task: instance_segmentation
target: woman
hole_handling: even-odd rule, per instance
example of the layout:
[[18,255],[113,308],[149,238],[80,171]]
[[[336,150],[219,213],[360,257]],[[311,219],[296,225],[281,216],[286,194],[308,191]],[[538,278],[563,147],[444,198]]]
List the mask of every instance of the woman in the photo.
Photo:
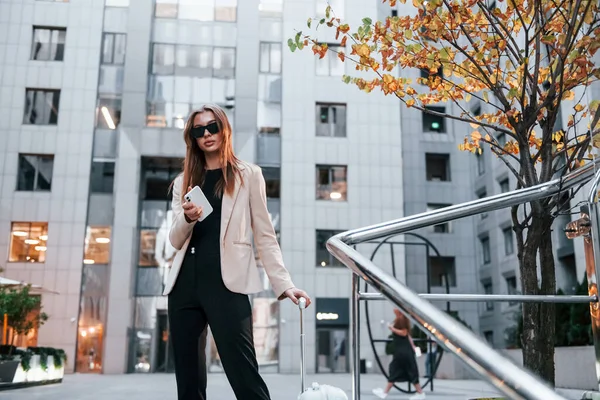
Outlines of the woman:
[[387,385],[385,389],[377,388],[372,391],[379,398],[385,399],[395,382],[410,382],[415,388],[418,393],[410,398],[411,400],[426,399],[419,382],[419,373],[415,353],[415,346],[410,333],[411,327],[409,319],[398,309],[393,309],[396,317],[393,323],[389,325],[389,329],[393,332],[393,336],[394,354],[389,366],[389,376]]
[[[259,167],[239,160],[233,153],[231,126],[225,113],[219,106],[207,105],[191,114],[184,129],[184,137],[187,148],[183,171],[174,181],[172,202],[173,220],[169,235],[170,242],[177,250],[163,293],[168,296],[168,314],[173,347],[178,396],[178,400],[206,400],[206,363],[205,358],[206,326],[210,326],[225,372],[237,399],[249,399],[266,400],[270,398],[266,385],[259,373],[253,342],[252,309],[247,294],[263,291],[251,241],[253,236],[257,251],[278,300],[289,298],[297,305],[299,298],[304,297],[309,305],[310,299],[305,292],[295,287],[284,265],[281,253],[266,205],[265,182]],[[200,186],[213,208],[213,212],[200,222],[203,212],[201,208],[184,200],[183,196],[196,185]]]

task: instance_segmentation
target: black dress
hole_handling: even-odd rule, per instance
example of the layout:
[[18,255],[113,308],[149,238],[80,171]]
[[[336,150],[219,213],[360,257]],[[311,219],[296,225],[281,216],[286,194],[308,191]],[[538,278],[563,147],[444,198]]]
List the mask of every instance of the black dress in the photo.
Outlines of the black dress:
[[393,338],[394,352],[392,360],[389,365],[389,377],[388,382],[409,382],[413,384],[419,384],[419,373],[414,350],[408,336],[402,336],[393,334]]

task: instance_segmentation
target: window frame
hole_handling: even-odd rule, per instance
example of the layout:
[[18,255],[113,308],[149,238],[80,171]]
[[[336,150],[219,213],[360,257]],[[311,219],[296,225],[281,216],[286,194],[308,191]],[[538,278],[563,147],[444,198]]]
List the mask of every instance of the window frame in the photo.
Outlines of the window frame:
[[[259,46],[259,73],[264,74],[269,74],[282,75],[282,60],[283,52],[281,42],[260,41]],[[273,46],[279,47],[279,54],[280,56],[278,62],[278,71],[272,71],[273,54],[272,50]],[[263,48],[267,46],[267,50],[268,58],[267,63],[268,67],[267,70],[263,70]]]
[[[425,153],[425,164],[426,182],[452,182],[451,168],[450,157],[450,153]],[[437,160],[441,161],[442,159],[445,163],[445,175],[446,179],[429,179],[430,174],[429,173],[430,171],[428,159],[432,162]]]
[[[27,263],[44,264],[46,261],[49,222],[43,221],[11,221],[10,230],[10,238],[8,252],[7,263]],[[22,240],[27,247],[27,249],[24,260],[19,258],[22,254],[19,255],[18,259],[11,259],[15,237],[20,237],[19,236],[28,238]],[[25,243],[26,240],[31,240],[30,236],[33,227],[38,224],[41,229],[41,234],[38,238],[32,240],[41,240],[37,243]],[[26,235],[15,235],[14,232],[25,232],[15,230],[15,225],[28,225],[28,230]],[[26,258],[31,256],[30,255],[31,248],[39,252],[40,256],[42,253],[44,257],[38,257],[38,261],[31,261]],[[45,249],[39,250],[34,248],[41,245]],[[45,239],[41,239],[44,237],[45,235]]]
[[[423,111],[421,112],[422,120],[422,126],[423,132],[427,133],[442,134],[447,134],[446,123],[446,118],[438,116]],[[431,118],[440,119],[439,123],[441,125],[439,130],[431,129],[430,125],[426,127],[426,117]],[[442,113],[446,113],[446,107],[442,106],[425,106],[424,108],[435,112]],[[435,120],[431,123],[436,122]]]
[[[32,25],[32,34],[30,54],[30,61],[57,62],[63,62],[66,50],[66,42],[67,28],[65,27],[52,26],[38,25]],[[62,52],[62,57],[59,59],[42,59],[34,57],[36,32],[41,30],[49,31],[50,35],[50,41],[46,43],[42,43],[50,46],[50,51],[49,55],[51,54],[52,46],[55,46],[55,54],[59,54],[58,48],[60,41],[53,43],[52,38],[53,32],[58,32],[58,37],[60,34],[60,32],[64,32],[64,40]]]
[[[47,193],[52,191],[52,185],[53,171],[55,155],[53,154],[44,154],[22,153],[18,153],[18,173],[17,178],[16,187],[15,191],[20,192],[45,192]],[[22,160],[27,156],[31,156],[36,158],[35,175],[33,185],[33,189],[20,189],[21,165]],[[52,169],[50,174],[49,189],[38,189],[38,175],[40,174],[39,163],[38,163],[40,159],[48,159],[52,161],[51,167]]]
[[[489,280],[482,282],[482,283],[484,294],[489,295],[493,294],[493,284],[491,280]],[[485,311],[494,311],[495,306],[494,302],[488,301],[486,302],[485,303]],[[489,291],[486,289],[490,289]]]
[[509,256],[513,255],[515,251],[514,247],[514,243],[513,232],[512,227],[504,227],[506,228],[502,228],[502,233],[504,244],[504,248],[505,256]]
[[[447,222],[431,226],[430,229],[432,233],[443,234],[447,234],[452,233],[452,226],[450,221]],[[426,211],[432,211],[451,206],[453,204],[439,203],[427,203],[426,207]],[[441,226],[444,231],[439,231],[435,229],[440,229]]]
[[[348,165],[328,164],[317,164],[315,167],[316,177],[315,188],[316,192],[315,195],[315,199],[318,201],[344,202],[348,201]],[[334,176],[335,169],[343,169],[346,189],[345,193],[340,193],[341,196],[340,199],[333,199],[331,198],[327,199],[318,197],[320,192],[325,190],[320,189],[320,186],[327,186],[330,194],[334,192],[333,188],[333,184],[336,183]],[[320,175],[321,169],[327,169],[328,175],[328,184],[321,184],[319,179]]]
[[[109,32],[103,32],[102,41],[101,56],[100,65],[112,65],[121,66],[125,64],[126,55],[127,51],[127,34],[123,33]],[[115,62],[115,55],[117,51],[116,42],[117,44],[117,38],[123,38],[124,42],[122,62]],[[105,61],[105,49],[107,41],[107,37],[112,37],[112,40],[110,56],[110,61]]]
[[[452,256],[442,256],[430,255],[428,261],[430,287],[439,287],[443,288],[446,287],[445,277],[447,276],[449,281],[447,285],[450,287],[457,287],[456,257]],[[448,269],[449,264],[444,264],[444,273],[442,278],[434,278],[433,273],[433,260],[439,259],[441,263],[446,260],[452,260],[451,268],[449,272]],[[440,280],[439,284],[438,286],[437,282],[433,283],[438,279]]]
[[[315,76],[320,77],[340,77],[344,75],[346,69],[345,62],[342,62],[334,52],[340,52],[346,49],[338,43],[327,43],[328,48],[326,55],[322,58],[315,58]],[[334,70],[333,65],[335,63],[341,63],[341,64],[343,70],[341,74],[333,74],[332,71]],[[320,63],[326,63],[327,67],[327,73],[321,73],[319,69],[320,69]]]
[[[347,138],[347,123],[348,109],[346,103],[339,103],[317,102],[315,104],[316,117],[315,124],[315,137],[340,138]],[[320,120],[321,111],[323,108],[327,108],[327,112],[328,120],[336,119],[336,122],[321,123]],[[324,135],[320,134],[319,126],[327,126],[328,135]],[[340,121],[338,108],[342,109],[344,110],[343,119],[343,123],[339,125],[338,121]],[[336,134],[339,127],[343,134],[342,136]]]
[[[156,18],[172,19],[186,21],[195,21],[207,23],[208,22],[217,22],[236,23],[237,21],[239,0],[236,1],[235,6],[235,15],[234,19],[221,19],[217,17],[220,16],[219,9],[226,8],[219,4],[219,0],[212,0],[210,6],[212,9],[212,15],[210,19],[188,18],[181,17],[181,0],[167,1],[162,2],[154,1],[153,13],[153,17]],[[167,15],[157,15],[157,10],[159,5],[170,5],[175,11]],[[192,4],[201,7],[207,4]],[[232,7],[225,7],[228,8]]]
[[[329,253],[325,246],[325,250],[328,254],[329,258],[326,265],[322,265],[322,262],[326,262],[323,260],[319,260],[320,251],[324,248],[320,247],[319,234],[323,235],[327,235],[331,237],[340,233],[344,232],[346,230],[326,229],[315,229],[315,265],[317,269],[326,268],[342,268],[346,266],[342,263],[330,253]],[[323,241],[323,246],[325,243]]]
[[491,264],[491,244],[490,237],[488,236],[484,236],[480,238],[481,251],[483,264],[483,265],[487,265]]
[[[23,116],[22,124],[25,125],[50,126],[57,126],[59,117],[60,109],[60,105],[61,89],[39,88],[30,87],[26,87],[25,92]],[[53,94],[52,101],[52,107],[50,110],[49,119],[49,123],[40,124],[33,122],[34,123],[29,122],[31,113],[31,109],[28,110],[27,105],[28,97],[29,93],[35,93],[42,93],[45,95],[49,94]],[[53,109],[55,109],[54,118],[54,122],[52,117],[53,113],[52,112]]]

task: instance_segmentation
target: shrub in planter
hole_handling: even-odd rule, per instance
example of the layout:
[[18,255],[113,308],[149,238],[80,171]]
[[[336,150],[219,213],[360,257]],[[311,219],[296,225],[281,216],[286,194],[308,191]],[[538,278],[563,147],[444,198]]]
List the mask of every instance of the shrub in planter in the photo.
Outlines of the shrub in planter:
[[[13,330],[14,334],[12,335],[10,345],[14,345],[15,333],[20,336],[28,334],[32,330],[37,329],[47,321],[48,315],[41,311],[42,307],[40,297],[30,295],[31,284],[17,288],[0,287],[0,317],[6,314],[8,318],[8,324]],[[38,309],[40,313],[32,313]],[[12,352],[9,351],[9,357]]]

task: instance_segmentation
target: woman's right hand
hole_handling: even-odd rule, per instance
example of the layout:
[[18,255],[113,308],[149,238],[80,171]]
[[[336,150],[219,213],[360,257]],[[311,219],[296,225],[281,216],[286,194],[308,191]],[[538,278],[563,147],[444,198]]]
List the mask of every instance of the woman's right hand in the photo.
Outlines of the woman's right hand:
[[[202,213],[202,208],[196,206],[192,203],[187,201],[182,204],[182,209],[183,207],[184,214],[188,222],[193,222],[197,220],[201,217]],[[192,190],[189,186],[188,191]]]

